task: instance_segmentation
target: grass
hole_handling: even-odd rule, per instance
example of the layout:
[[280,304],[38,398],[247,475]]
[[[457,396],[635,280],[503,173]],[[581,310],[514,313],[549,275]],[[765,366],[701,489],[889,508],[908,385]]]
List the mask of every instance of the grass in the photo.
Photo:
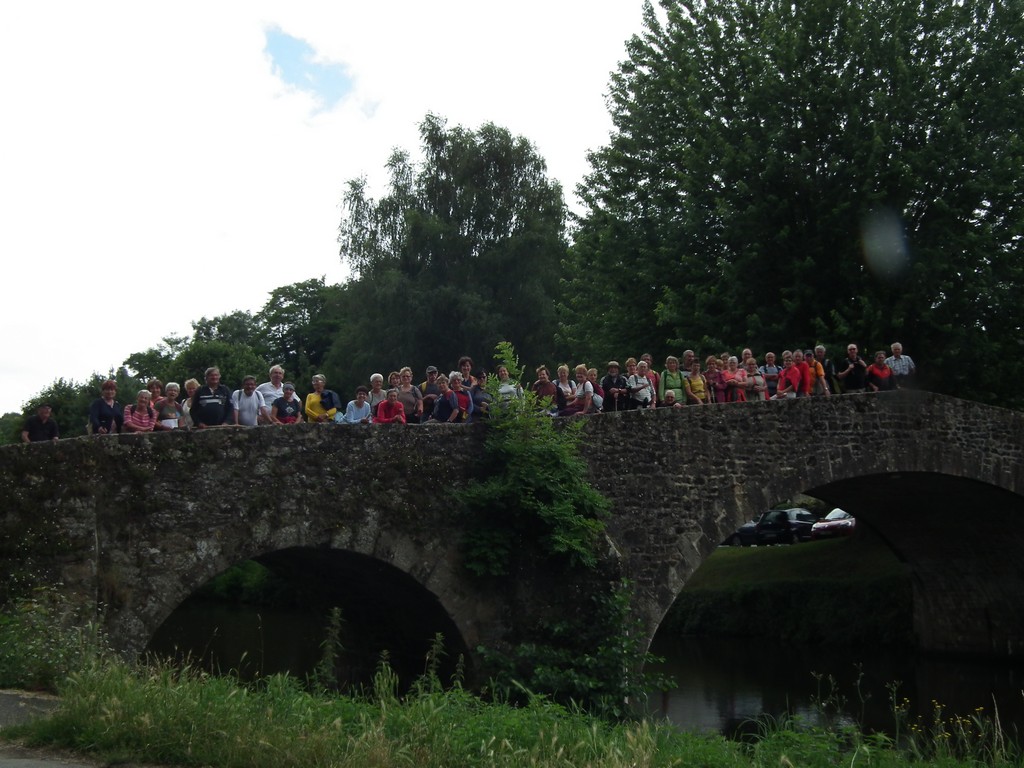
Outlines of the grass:
[[671,609],[660,631],[680,635],[762,636],[779,640],[811,643],[908,645],[913,642],[911,581],[905,567],[886,546],[865,532],[848,538],[784,546],[748,548],[722,547],[715,551],[693,575]]
[[[165,765],[261,768],[374,768],[378,766],[442,767],[651,768],[678,766],[709,768],[885,768],[914,764],[928,768],[1024,767],[1021,748],[1003,730],[997,715],[948,718],[937,703],[932,721],[909,720],[907,702],[892,695],[896,737],[866,736],[850,725],[811,726],[798,720],[762,721],[757,736],[740,743],[716,735],[684,733],[667,724],[647,721],[610,722],[532,695],[523,706],[485,700],[462,688],[457,679],[446,687],[437,678],[434,664],[428,657],[425,673],[405,696],[398,696],[398,678],[386,663],[380,663],[371,688],[361,695],[334,695],[289,676],[270,676],[245,685],[232,676],[213,676],[192,668],[127,664],[106,653],[94,633],[76,633],[44,591],[38,599],[9,608],[0,624],[0,650],[21,643],[32,652],[7,658],[11,670],[20,662],[32,667],[31,680],[44,668],[62,698],[59,709],[46,719],[0,731],[0,740],[16,739],[29,746],[59,747],[113,762],[142,762]],[[780,557],[768,549],[744,560]],[[31,645],[33,633],[40,636],[40,645]],[[812,564],[818,554],[807,548]]]
[[757,585],[771,586],[775,583],[812,580],[821,581],[837,581],[854,586],[868,584],[881,579],[909,577],[904,566],[886,546],[865,531],[855,536],[793,545],[749,548],[743,547],[720,547],[702,565],[687,583],[687,589],[735,590]]
[[176,765],[214,765],[226,768],[278,768],[322,766],[415,766],[419,768],[462,766],[613,766],[732,765],[744,748],[718,737],[693,736],[648,723],[610,724],[537,698],[522,708],[484,701],[458,687],[445,691],[436,683],[422,684],[401,700],[396,696],[394,675],[382,665],[372,690],[363,697],[331,696],[308,692],[295,678],[275,676],[246,687],[229,678],[163,668],[133,669],[123,664],[98,664],[71,676],[62,689],[62,706],[52,717],[18,729],[12,733],[29,746],[50,745],[90,754],[112,762],[127,760]]
[[56,681],[66,678],[69,673],[104,653],[102,634],[92,619],[86,612],[71,605],[57,587],[47,586],[32,590],[29,596],[15,600],[0,611],[0,686],[28,690],[53,690]]
[[372,689],[361,696],[337,696],[308,691],[297,679],[277,675],[246,686],[231,678],[159,666],[139,667],[111,661],[93,663],[61,685],[62,707],[50,718],[0,732],[0,738],[15,738],[29,746],[61,747],[115,763],[124,761],[227,768],[373,768],[380,765],[425,768],[475,767],[604,768],[691,766],[706,768],[885,768],[914,764],[927,768],[1024,767],[1021,750],[1005,736],[996,718],[944,719],[939,709],[934,723],[919,724],[917,732],[899,741],[883,736],[863,736],[854,728],[809,727],[797,720],[763,721],[756,736],[738,743],[713,735],[684,733],[668,725],[646,721],[610,723],[535,696],[523,707],[484,701],[456,685],[445,690],[433,676],[425,675],[407,696],[397,697],[397,681],[387,665],[379,667]]

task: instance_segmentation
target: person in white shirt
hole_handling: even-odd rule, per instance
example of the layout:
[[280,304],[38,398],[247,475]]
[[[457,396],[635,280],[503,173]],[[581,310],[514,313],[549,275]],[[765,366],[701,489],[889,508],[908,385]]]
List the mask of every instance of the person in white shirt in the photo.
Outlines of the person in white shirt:
[[891,346],[892,355],[884,359],[885,364],[892,372],[896,388],[904,388],[910,385],[916,373],[916,366],[913,360],[907,355],[902,355],[903,349],[901,342],[894,342]]
[[[259,423],[272,423],[269,414],[270,409],[277,400],[284,395],[283,384],[285,376],[285,371],[281,365],[274,365],[269,370],[270,381],[260,384],[255,390],[263,396],[268,414],[266,420]],[[300,398],[292,390],[290,399],[301,404]]]
[[234,404],[235,424],[253,427],[260,423],[269,423],[269,412],[263,395],[257,391],[255,376],[249,375],[244,377],[241,389],[234,392],[232,398]]

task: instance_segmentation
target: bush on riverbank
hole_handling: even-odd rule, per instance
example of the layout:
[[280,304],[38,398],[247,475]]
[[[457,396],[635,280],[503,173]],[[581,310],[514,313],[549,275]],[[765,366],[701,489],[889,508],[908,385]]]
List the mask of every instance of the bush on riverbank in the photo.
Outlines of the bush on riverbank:
[[682,591],[660,629],[672,635],[755,636],[804,643],[911,645],[913,641],[911,584],[907,571],[886,546],[865,531],[849,538],[784,546],[748,548],[722,547],[706,560]]

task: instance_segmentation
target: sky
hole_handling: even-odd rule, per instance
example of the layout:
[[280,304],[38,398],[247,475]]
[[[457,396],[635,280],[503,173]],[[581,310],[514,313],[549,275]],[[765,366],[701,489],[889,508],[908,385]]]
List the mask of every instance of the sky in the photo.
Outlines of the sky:
[[355,3],[349,0],[291,3],[232,0],[217,3],[43,2],[0,4],[0,251],[8,296],[0,380],[0,412],[19,412],[26,401],[58,378],[81,381],[120,365],[128,355],[158,345],[168,334],[189,335],[193,319],[262,308],[273,288],[320,276],[335,284],[348,276],[338,256],[337,233],[345,181],[364,175],[376,194],[386,181],[384,165],[393,148],[418,151],[418,124],[428,112],[471,129],[490,121],[532,141],[575,207],[574,189],[588,171],[586,152],[606,144],[612,125],[605,101],[611,74],[625,57],[625,42],[642,28],[642,0],[552,0]]

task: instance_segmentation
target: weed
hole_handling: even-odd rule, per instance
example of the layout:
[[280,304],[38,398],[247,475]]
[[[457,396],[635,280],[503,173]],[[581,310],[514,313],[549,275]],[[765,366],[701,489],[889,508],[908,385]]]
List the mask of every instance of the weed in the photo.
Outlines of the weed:
[[62,592],[59,585],[35,588],[29,597],[18,598],[0,610],[0,686],[39,690],[54,690],[59,681],[91,660],[111,653],[105,638],[94,618],[86,609],[73,605]]
[[338,668],[338,661],[345,650],[341,640],[343,621],[341,609],[336,606],[329,611],[328,622],[325,632],[325,638],[320,645],[321,655],[313,673],[313,683],[325,690],[337,690],[339,673]]

